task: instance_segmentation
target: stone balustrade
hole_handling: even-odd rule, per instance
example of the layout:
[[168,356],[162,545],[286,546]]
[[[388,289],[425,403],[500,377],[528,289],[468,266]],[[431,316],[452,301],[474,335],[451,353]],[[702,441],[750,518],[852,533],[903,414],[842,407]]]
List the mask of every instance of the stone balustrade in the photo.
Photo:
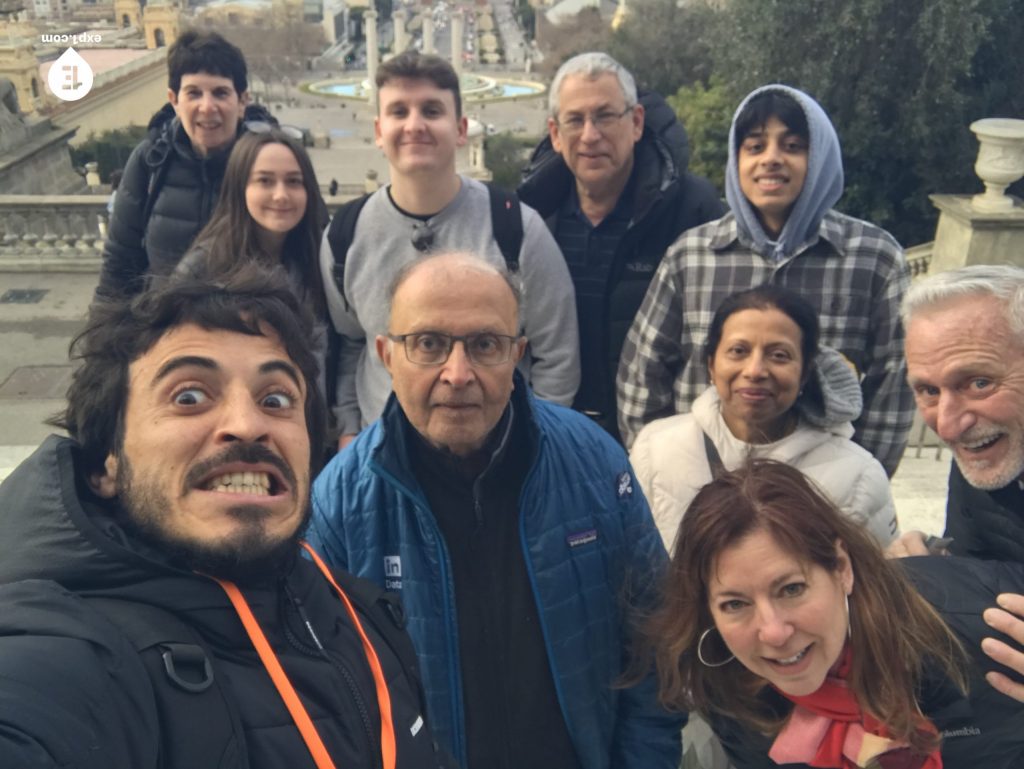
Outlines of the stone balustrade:
[[25,271],[45,270],[56,271],[95,271],[99,269],[107,222],[107,194],[94,195],[0,195],[0,270]]
[[[107,223],[107,194],[86,195],[0,195],[0,271],[94,272],[99,270]],[[933,243],[928,243],[908,249],[906,255],[911,277],[916,278],[927,274],[932,257]],[[336,197],[324,196],[331,216],[340,204],[362,193],[362,185],[342,185]]]
[[911,279],[927,276],[932,258],[934,243],[930,242],[925,244],[906,249],[905,254]]
[[[48,271],[53,272],[99,272],[108,218],[107,207],[109,195],[105,193],[84,195],[0,195],[0,272]],[[363,185],[342,185],[337,196],[324,198],[332,215],[338,206],[363,192]]]

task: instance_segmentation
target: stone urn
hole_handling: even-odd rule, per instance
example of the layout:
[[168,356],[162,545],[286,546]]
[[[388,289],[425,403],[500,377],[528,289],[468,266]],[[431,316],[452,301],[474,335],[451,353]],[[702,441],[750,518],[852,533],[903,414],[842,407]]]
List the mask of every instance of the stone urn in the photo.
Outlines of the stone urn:
[[1014,207],[1014,200],[1005,194],[1005,189],[1024,175],[1024,120],[1005,118],[987,118],[973,122],[969,127],[979,140],[980,146],[974,169],[985,185],[986,191],[972,198],[972,205],[975,210],[994,213],[1011,211]]

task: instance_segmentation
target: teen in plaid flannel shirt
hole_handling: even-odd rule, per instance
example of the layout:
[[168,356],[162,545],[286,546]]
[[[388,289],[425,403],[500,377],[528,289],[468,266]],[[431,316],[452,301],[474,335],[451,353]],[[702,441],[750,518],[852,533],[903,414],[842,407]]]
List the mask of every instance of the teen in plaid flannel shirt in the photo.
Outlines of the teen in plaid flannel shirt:
[[891,475],[899,463],[911,424],[915,404],[907,383],[899,305],[910,280],[901,247],[890,234],[872,224],[832,211],[844,188],[839,138],[823,109],[809,95],[785,86],[769,85],[752,92],[738,108],[730,132],[725,194],[731,210],[722,218],[685,232],[667,251],[628,334],[620,361],[617,386],[620,431],[628,447],[646,422],[687,410],[709,382],[702,350],[713,313],[724,298],[737,291],[771,282],[798,292],[819,310],[822,343],[840,351],[854,364],[861,379],[864,407],[853,439],[873,454]]

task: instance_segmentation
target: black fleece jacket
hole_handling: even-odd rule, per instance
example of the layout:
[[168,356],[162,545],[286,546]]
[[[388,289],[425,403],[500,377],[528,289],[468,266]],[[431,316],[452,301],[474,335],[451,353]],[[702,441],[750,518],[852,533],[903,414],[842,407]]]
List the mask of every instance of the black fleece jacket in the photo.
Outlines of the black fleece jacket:
[[[159,554],[132,541],[82,480],[77,443],[53,435],[0,486],[0,732],[0,763],[5,769],[48,767],[102,769],[247,769],[314,768],[312,757],[224,591],[214,581],[161,561]],[[337,766],[375,769],[381,765],[379,705],[374,681],[352,621],[322,574],[310,561],[297,557],[286,575],[239,587]],[[183,706],[168,710],[164,690],[174,688],[159,664],[150,666],[114,622],[141,611],[169,613],[194,632],[211,661],[215,685],[232,713],[231,727],[210,730],[186,698]],[[384,627],[385,610],[363,599],[382,591],[340,571],[334,576],[358,608],[360,620],[380,659],[391,699],[397,745],[397,769],[433,769],[441,765],[424,718],[414,654],[406,634]],[[198,748],[170,735],[212,733],[217,736]],[[122,608],[114,615],[107,608],[112,601]],[[184,761],[181,751],[192,751],[193,761]],[[324,649],[317,650],[311,628]]]

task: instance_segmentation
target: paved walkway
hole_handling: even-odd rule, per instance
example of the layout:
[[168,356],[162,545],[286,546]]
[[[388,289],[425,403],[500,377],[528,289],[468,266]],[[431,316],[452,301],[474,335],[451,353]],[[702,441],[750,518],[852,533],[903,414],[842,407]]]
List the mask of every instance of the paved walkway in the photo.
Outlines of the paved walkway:
[[[11,291],[44,291],[36,303],[0,303],[0,478],[4,477],[53,430],[43,422],[62,407],[69,368],[67,353],[69,341],[80,326],[98,278],[95,274],[39,273],[0,273],[0,301]],[[950,453],[944,450],[939,461],[935,460],[936,448],[924,448],[919,459],[912,448],[908,451],[893,482],[893,489],[901,526],[905,530],[918,527],[930,533],[942,533]]]

